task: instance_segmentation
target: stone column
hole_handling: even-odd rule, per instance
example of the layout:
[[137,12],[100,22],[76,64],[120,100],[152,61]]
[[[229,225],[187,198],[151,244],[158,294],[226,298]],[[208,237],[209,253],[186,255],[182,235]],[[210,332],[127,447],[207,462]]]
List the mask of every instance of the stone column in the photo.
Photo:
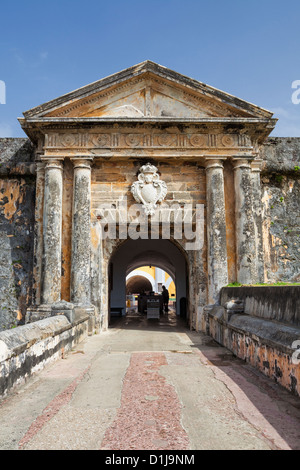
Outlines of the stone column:
[[256,249],[256,257],[258,282],[264,282],[264,264],[263,247],[262,224],[262,203],[261,182],[260,171],[261,173],[262,160],[255,159],[255,160],[251,162],[251,176],[252,180],[253,200],[253,206],[255,227]]
[[234,171],[235,206],[236,240],[237,274],[237,282],[244,284],[248,284],[257,282],[256,243],[255,234],[255,227],[253,207],[252,181],[251,178],[251,166],[249,160],[245,159],[237,159],[233,161]]
[[43,249],[43,217],[44,195],[45,169],[45,162],[36,162],[36,180],[35,213],[34,240],[34,264],[33,268],[34,290],[34,305],[40,305],[41,301],[41,287],[42,271]]
[[213,304],[218,303],[219,299],[220,290],[223,286],[228,284],[227,250],[226,241],[225,199],[224,186],[223,163],[221,159],[209,159],[205,161],[206,175],[206,187],[207,209],[207,237],[208,259],[208,303]]
[[87,306],[91,304],[91,163],[91,159],[85,158],[74,158],[72,161],[74,165],[73,194],[73,214],[72,237],[71,274],[71,302],[80,305],[85,305]]
[[63,181],[63,163],[58,160],[50,160],[46,162],[45,171],[44,201],[43,220],[43,264],[42,287],[41,300],[42,304],[51,305],[52,303],[59,302],[61,298],[61,243],[62,221],[62,203]]

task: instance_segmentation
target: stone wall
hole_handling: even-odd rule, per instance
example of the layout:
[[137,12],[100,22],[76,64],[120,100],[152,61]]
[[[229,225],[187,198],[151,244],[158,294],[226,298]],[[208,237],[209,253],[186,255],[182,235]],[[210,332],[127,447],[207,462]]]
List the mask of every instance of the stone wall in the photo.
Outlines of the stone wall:
[[269,138],[266,143],[261,149],[260,153],[264,163],[261,176],[263,209],[263,232],[265,275],[265,282],[276,282],[281,281],[300,282],[300,157],[300,138]]
[[34,150],[28,139],[0,139],[0,273],[0,331],[17,325],[23,322],[27,306],[31,303],[32,287],[33,249],[34,211],[35,199],[35,175]]

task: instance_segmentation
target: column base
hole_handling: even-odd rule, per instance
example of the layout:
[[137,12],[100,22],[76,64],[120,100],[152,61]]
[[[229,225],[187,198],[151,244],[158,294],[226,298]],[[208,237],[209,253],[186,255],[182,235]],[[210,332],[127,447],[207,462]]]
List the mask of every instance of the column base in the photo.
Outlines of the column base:
[[86,305],[74,304],[63,300],[50,305],[44,304],[36,306],[32,306],[27,309],[25,324],[30,323],[48,318],[52,316],[61,315],[65,315],[71,324],[75,324],[82,321],[85,317],[89,319],[89,332],[93,329],[95,321],[94,320],[95,307],[92,305]]
[[61,315],[65,315],[70,322],[70,323],[74,323],[75,319],[75,305],[72,303],[62,300],[51,305],[51,314],[52,316]]
[[95,306],[91,304],[88,305],[76,304],[74,306],[73,316],[73,320],[68,319],[73,323],[77,321],[81,318],[85,316],[87,316],[89,320],[88,321],[88,335],[92,335],[95,330]]
[[27,309],[25,319],[25,324],[31,323],[51,317],[51,305],[43,304],[44,305],[32,306]]

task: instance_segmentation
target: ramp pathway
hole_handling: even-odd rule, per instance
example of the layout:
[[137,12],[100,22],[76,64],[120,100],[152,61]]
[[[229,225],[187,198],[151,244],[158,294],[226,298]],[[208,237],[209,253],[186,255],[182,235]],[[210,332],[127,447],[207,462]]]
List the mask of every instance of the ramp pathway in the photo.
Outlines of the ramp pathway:
[[115,318],[107,332],[89,337],[66,356],[32,378],[0,403],[0,449],[41,450],[215,450],[223,449],[244,450],[300,449],[300,400],[237,358],[206,335],[188,330],[183,320],[172,315],[162,316],[160,320],[148,320],[143,316],[134,313],[125,318]]

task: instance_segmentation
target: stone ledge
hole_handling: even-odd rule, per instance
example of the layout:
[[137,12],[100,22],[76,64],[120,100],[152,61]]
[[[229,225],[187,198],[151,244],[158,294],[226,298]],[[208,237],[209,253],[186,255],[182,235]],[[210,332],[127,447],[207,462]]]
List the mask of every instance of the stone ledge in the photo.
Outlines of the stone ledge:
[[88,335],[89,325],[89,316],[81,314],[77,317],[75,323],[70,323],[66,316],[62,314],[43,319],[30,324],[23,325],[11,330],[7,330],[0,333],[0,397],[4,397],[13,388],[25,382],[30,376],[46,367],[50,363],[66,355],[72,348],[83,340]]
[[53,317],[44,319],[30,324],[19,326],[13,329],[0,332],[0,362],[9,359],[9,358],[20,354],[34,344],[47,338],[58,335],[71,328],[72,326],[68,320],[64,315],[60,315]]
[[220,305],[225,306],[227,302],[233,299],[238,299],[244,302],[244,313],[265,320],[276,321],[286,325],[291,325],[296,327],[300,327],[300,286],[242,286],[238,287],[222,287],[221,294]]
[[66,316],[66,317],[72,325],[76,325],[80,323],[89,319],[92,314],[93,316],[94,310],[94,305],[84,306],[79,306],[70,302],[64,301],[57,302],[56,304],[52,304],[51,309],[51,316],[62,315]]
[[291,354],[295,351],[292,347],[293,342],[300,339],[300,328],[295,326],[288,326],[278,322],[270,320],[265,320],[260,318],[242,314],[232,314],[228,320],[226,317],[227,313],[225,308],[221,306],[214,306],[207,315],[226,327],[251,337],[262,344],[278,349],[287,354]]
[[45,305],[33,306],[27,309],[26,316],[26,325],[35,324],[45,319],[52,318],[56,316],[65,316],[69,322],[73,325],[77,325],[82,322],[88,320],[94,313],[95,308],[93,305],[87,306],[79,306],[69,302],[61,301],[51,305]]
[[227,310],[222,306],[210,306],[206,308],[206,328],[207,332],[215,341],[228,349],[237,357],[247,362],[267,376],[294,394],[300,396],[300,364],[298,364],[299,354],[296,349],[292,347],[294,342],[300,340],[300,328],[293,325],[284,325],[283,323],[272,320],[267,320],[245,314],[235,313],[231,312],[229,316]]
[[252,336],[253,339],[259,339],[260,343],[281,350],[287,354],[292,354],[294,351],[292,347],[293,342],[300,339],[300,328],[283,325],[275,321],[269,321],[243,315],[233,315],[228,323],[228,327],[247,335]]

